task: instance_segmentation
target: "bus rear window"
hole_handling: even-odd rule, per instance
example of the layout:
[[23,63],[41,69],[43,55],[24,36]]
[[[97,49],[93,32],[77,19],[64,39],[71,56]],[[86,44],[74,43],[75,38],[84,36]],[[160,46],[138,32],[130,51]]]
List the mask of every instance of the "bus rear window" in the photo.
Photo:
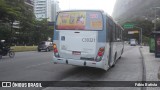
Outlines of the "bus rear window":
[[88,12],[84,11],[79,11],[73,12],[73,11],[71,12],[60,12],[58,15],[56,26],[56,29],[59,30],[102,30],[103,28],[103,23],[102,16],[101,12],[97,12],[89,11]]

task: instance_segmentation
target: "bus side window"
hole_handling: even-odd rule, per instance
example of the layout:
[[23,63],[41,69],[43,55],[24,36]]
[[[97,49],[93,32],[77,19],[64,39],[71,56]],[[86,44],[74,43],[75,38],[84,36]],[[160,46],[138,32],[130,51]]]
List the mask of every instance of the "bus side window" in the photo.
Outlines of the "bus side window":
[[122,40],[122,32],[121,28],[119,30],[120,36],[121,42]]
[[122,32],[120,31],[122,31],[120,27],[119,32],[120,41],[122,41]]
[[109,17],[107,17],[107,26],[108,32],[107,33],[109,42],[111,42],[111,34],[108,33],[111,33],[111,29],[110,31],[111,27],[109,20]]
[[112,32],[113,37],[112,37],[114,42],[115,40],[116,42],[116,27],[115,23],[111,23],[114,25],[112,25],[113,29],[112,27],[113,34]]
[[118,28],[118,32],[117,30],[118,37],[116,37],[120,40],[118,41],[121,41],[121,30],[119,26]]
[[113,40],[113,26],[112,26],[110,18],[108,18],[108,28],[109,34],[108,32],[109,37],[109,41],[112,42]]
[[123,41],[124,40],[123,35],[123,30],[121,28],[121,40]]
[[106,33],[107,37],[106,38],[107,42],[110,42],[110,36],[109,31],[110,33],[109,29],[110,31],[109,25],[109,21],[107,16],[106,21]]
[[119,28],[116,24],[116,41],[118,41],[119,37]]

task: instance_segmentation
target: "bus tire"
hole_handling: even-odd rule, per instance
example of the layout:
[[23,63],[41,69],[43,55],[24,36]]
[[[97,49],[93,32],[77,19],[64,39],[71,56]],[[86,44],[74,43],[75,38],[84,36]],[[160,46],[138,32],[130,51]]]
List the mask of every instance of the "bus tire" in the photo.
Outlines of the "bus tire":
[[117,55],[117,51],[114,56],[114,62],[112,66],[113,68],[115,66]]
[[116,59],[117,55],[117,53],[115,53],[114,58],[114,60],[112,64],[111,65],[109,61],[109,67],[111,67],[111,68],[115,66]]
[[122,55],[124,51],[124,47],[121,52],[121,56]]
[[123,53],[124,48],[123,50],[122,48],[121,54],[119,58],[120,60]]
[[117,59],[121,59],[122,55],[124,51],[124,47],[121,52],[121,56]]

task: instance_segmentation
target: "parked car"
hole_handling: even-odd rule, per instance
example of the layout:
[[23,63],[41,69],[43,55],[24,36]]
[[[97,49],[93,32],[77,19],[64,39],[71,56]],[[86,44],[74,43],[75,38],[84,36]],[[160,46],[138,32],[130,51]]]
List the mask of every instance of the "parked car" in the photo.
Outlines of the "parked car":
[[38,44],[38,49],[37,47],[39,53],[41,51],[44,50],[47,52],[53,50],[52,45],[53,47],[53,43],[49,41],[43,41]]

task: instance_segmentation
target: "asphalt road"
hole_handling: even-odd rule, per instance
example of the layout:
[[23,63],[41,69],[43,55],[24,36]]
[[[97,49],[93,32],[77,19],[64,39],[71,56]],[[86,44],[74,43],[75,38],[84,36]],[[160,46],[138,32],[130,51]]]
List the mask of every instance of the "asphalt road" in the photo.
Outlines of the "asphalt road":
[[[114,68],[109,69],[107,72],[103,70],[94,68],[84,67],[73,66],[71,65],[53,64],[52,59],[52,52],[17,52],[15,58],[12,59],[8,57],[2,57],[4,58],[0,60],[0,81],[93,81],[141,81],[142,79],[142,59],[141,55],[139,51],[139,47],[137,46],[125,46],[125,50],[123,54],[121,59],[118,60]],[[103,87],[95,88],[97,87],[88,88],[90,87],[82,88],[75,87],[69,88],[57,87],[51,87],[53,88],[47,87],[49,88],[33,88],[31,89],[40,90],[42,89],[47,90],[82,90],[80,89],[87,90],[141,90],[141,88],[134,88],[124,87],[118,88]],[[17,90],[22,90],[19,88],[13,88]],[[2,88],[0,88],[0,89],[4,89]]]

